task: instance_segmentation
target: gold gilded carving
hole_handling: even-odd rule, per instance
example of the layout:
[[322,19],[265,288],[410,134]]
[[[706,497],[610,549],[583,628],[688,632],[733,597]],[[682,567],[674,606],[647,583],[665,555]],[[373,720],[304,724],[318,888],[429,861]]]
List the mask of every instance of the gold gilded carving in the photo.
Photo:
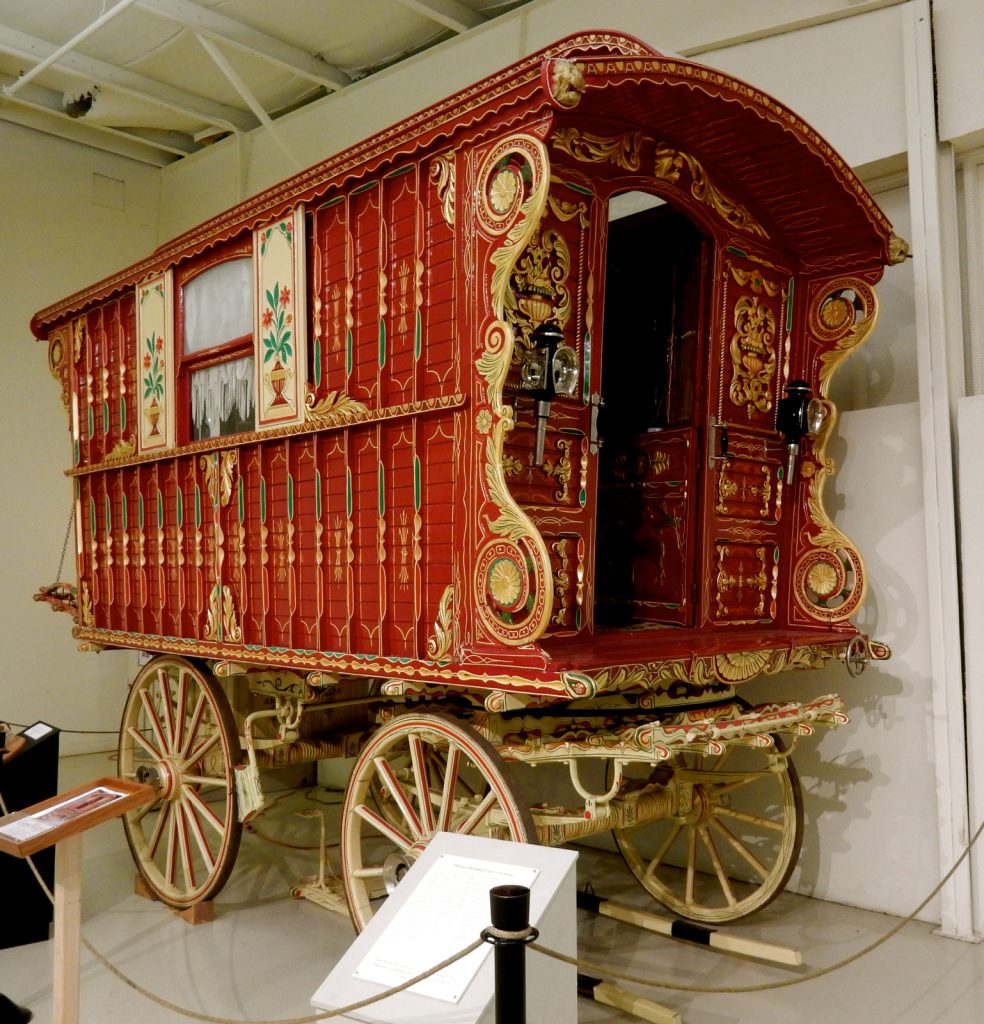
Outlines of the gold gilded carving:
[[305,421],[321,427],[326,427],[341,423],[349,422],[368,413],[368,406],[339,391],[332,391],[319,400],[313,391],[309,391],[305,400]]
[[555,147],[582,162],[610,162],[628,171],[638,171],[641,166],[641,149],[646,136],[640,132],[632,132],[617,136],[603,136],[581,131],[573,126],[557,130],[552,140]]
[[902,263],[911,255],[908,242],[900,236],[892,232],[889,241],[889,260],[894,265]]
[[744,549],[746,554],[752,554],[754,561],[751,571],[746,570],[742,553],[729,545],[719,544],[718,549],[718,571],[716,577],[716,590],[717,618],[733,619],[735,615],[761,617],[765,610],[765,598],[769,582],[767,570],[767,549],[762,545],[751,551]]
[[135,442],[131,439],[121,439],[114,447],[110,453],[106,455],[105,462],[110,463],[119,462],[131,458],[135,452]]
[[238,461],[238,452],[234,450],[228,450],[212,455],[201,455],[200,461],[205,477],[205,482],[214,508],[227,507],[232,497],[234,476]]
[[655,153],[654,176],[671,184],[677,184],[684,165],[689,170],[691,177],[690,193],[693,197],[711,209],[727,223],[733,227],[765,238],[769,237],[767,232],[754,218],[746,207],[725,195],[712,181],[701,163],[690,154],[665,146],[657,145]]
[[548,82],[550,95],[558,105],[569,109],[574,107],[578,104],[585,89],[585,81],[583,72],[579,66],[574,62],[564,58],[556,58],[549,61],[548,70]]
[[454,590],[453,586],[448,585],[442,595],[439,605],[433,633],[426,643],[427,657],[434,660],[440,660],[446,657],[450,651],[452,646],[454,633]]
[[734,280],[740,285],[749,287],[752,292],[756,294],[764,293],[773,298],[781,292],[781,285],[764,277],[758,269],[746,269],[729,263],[728,266]]
[[81,624],[86,627],[92,627],[94,624],[94,612],[88,582],[82,580],[79,610]]
[[548,197],[549,207],[554,216],[561,222],[567,222],[577,218],[579,227],[584,231],[589,227],[590,221],[587,202],[583,200],[576,202],[558,197],[555,193],[551,192]]
[[229,587],[216,584],[210,595],[207,619],[203,635],[206,640],[240,643],[242,639],[242,633],[238,621],[233,594]]
[[437,157],[432,161],[430,171],[430,180],[435,185],[444,220],[450,227],[454,227],[455,221],[455,191],[456,175],[454,158],[453,153]]
[[[503,463],[505,433],[513,427],[513,411],[503,403],[503,391],[514,347],[514,334],[504,317],[517,262],[535,236],[545,209],[549,181],[544,144],[532,136],[516,135],[502,140],[489,151],[478,174],[479,189],[476,211],[479,228],[492,237],[506,236],[488,257],[493,266],[490,294],[493,313],[498,317],[486,326],[483,351],[474,364],[485,385],[486,402],[493,418],[485,449],[484,475],[489,503],[495,507],[494,516],[485,516],[485,527],[499,539],[487,541],[477,557],[472,584],[480,620],[498,642],[517,646],[535,640],[549,625],[553,601],[548,554],[544,541],[528,515],[517,505],[508,488]],[[503,608],[489,591],[487,575],[493,565],[504,559],[516,563],[528,598],[518,607]],[[506,188],[504,175],[510,176],[515,187]]]
[[506,313],[520,347],[529,348],[533,345],[529,337],[534,329],[548,320],[553,320],[563,329],[571,315],[571,296],[566,284],[571,268],[571,258],[569,248],[563,237],[555,230],[548,229],[533,238],[517,263],[512,278],[512,287],[506,295]]
[[543,473],[559,482],[559,487],[554,496],[558,502],[567,502],[569,495],[569,485],[572,473],[572,464],[570,455],[572,444],[571,440],[561,439],[556,446],[561,456],[555,461],[545,461],[542,467]]
[[766,414],[773,406],[771,392],[776,365],[776,355],[773,344],[776,327],[773,311],[755,296],[743,295],[735,302],[734,323],[736,330],[732,337],[730,351],[733,367],[733,374],[729,392],[730,400],[737,406],[745,406],[749,416],[755,411]]

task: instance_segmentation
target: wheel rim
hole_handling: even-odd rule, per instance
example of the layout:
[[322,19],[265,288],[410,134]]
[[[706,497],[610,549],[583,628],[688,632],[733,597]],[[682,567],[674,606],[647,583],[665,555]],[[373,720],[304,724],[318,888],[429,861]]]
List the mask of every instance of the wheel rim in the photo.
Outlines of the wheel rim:
[[533,843],[536,833],[527,803],[507,775],[506,765],[490,744],[473,729],[442,715],[418,713],[401,716],[378,730],[369,741],[354,765],[343,806],[341,840],[342,868],[350,912],[357,930],[364,928],[379,905],[439,830]]
[[237,815],[233,770],[240,757],[240,745],[230,707],[217,682],[185,659],[162,656],[149,663],[135,678],[124,710],[119,739],[119,772],[122,777],[154,785],[159,798],[152,804],[125,814],[123,820],[126,837],[139,871],[156,896],[171,906],[184,908],[214,897],[226,882],[238,852],[242,828]]
[[802,797],[798,777],[788,757],[777,758],[762,749],[733,745],[717,756],[682,754],[656,769],[659,782],[676,790],[676,815],[615,832],[616,841],[631,871],[649,892],[670,909],[685,918],[710,923],[736,920],[762,909],[782,891],[798,859],[802,836]]

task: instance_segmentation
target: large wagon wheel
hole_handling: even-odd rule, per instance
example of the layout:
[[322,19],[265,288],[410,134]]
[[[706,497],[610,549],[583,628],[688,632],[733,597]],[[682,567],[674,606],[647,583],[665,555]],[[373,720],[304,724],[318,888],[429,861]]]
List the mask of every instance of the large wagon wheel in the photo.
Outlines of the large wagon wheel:
[[360,931],[372,917],[378,901],[387,896],[439,830],[535,843],[536,833],[528,804],[508,777],[505,763],[491,745],[471,727],[438,713],[408,713],[381,727],[370,739],[354,765],[344,802],[341,830],[342,869],[351,918]]
[[[802,838],[803,806],[799,779],[789,758],[759,748],[733,744],[720,755],[682,754],[659,766],[652,776],[674,792],[676,815],[613,832],[629,869],[646,889],[664,905],[683,917],[706,923],[732,922],[763,908],[782,891],[798,859]],[[778,751],[782,752],[781,741],[774,737]]]
[[155,786],[159,796],[154,803],[124,815],[125,834],[138,869],[156,897],[175,908],[186,908],[214,897],[226,882],[239,850],[242,827],[237,815],[233,769],[240,757],[240,743],[229,704],[217,681],[190,662],[179,657],[159,656],[145,666],[134,681],[123,714],[119,742],[119,775]]

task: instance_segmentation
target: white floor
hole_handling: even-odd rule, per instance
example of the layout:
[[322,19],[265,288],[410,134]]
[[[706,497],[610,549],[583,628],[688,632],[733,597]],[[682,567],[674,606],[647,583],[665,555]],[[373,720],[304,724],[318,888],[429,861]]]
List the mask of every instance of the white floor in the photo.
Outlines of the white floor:
[[[216,902],[215,921],[195,927],[133,893],[134,871],[120,825],[116,821],[88,832],[84,841],[83,935],[129,978],[174,1004],[198,1013],[235,1021],[266,1021],[311,1016],[310,997],[354,938],[349,920],[289,896],[289,887],[301,877],[317,873],[317,853],[273,844],[258,833],[309,848],[317,844],[317,822],[293,813],[316,800],[337,801],[339,795],[311,789],[280,801],[245,837],[233,877]],[[790,1024],[932,1024],[977,1024],[984,1019],[984,944],[968,944],[935,936],[930,925],[912,924],[868,956],[820,979],[749,993],[682,992],[655,988],[633,990],[679,1012],[685,1024]],[[802,950],[802,968],[774,967],[655,936],[607,919],[580,914],[579,955],[619,969],[702,989],[734,988],[786,982],[846,958],[892,928],[896,919],[786,894],[749,922],[730,926],[726,931]],[[189,1019],[146,999],[83,952],[81,1024],[161,1024]],[[52,1017],[52,942],[0,950],[0,991],[33,1009],[38,1024],[48,1024]],[[583,849],[579,858],[579,878],[606,895],[658,912],[615,855]],[[115,772],[109,756],[90,755],[62,760],[60,789]],[[637,1019],[581,998],[577,1020],[583,1024]]]

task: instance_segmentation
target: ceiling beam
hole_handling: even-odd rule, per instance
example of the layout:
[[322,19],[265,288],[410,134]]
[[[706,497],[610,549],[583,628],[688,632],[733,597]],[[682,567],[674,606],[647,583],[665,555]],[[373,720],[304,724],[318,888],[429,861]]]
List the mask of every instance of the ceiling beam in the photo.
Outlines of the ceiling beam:
[[485,23],[488,19],[459,0],[397,0],[397,2],[458,33],[462,33]]
[[20,97],[0,98],[0,121],[4,121],[106,152],[158,167],[171,163],[176,157],[186,155],[175,148],[165,147],[117,130],[93,124],[89,125],[51,110],[45,106],[26,101]]
[[271,63],[333,91],[341,90],[353,80],[342,70],[312,54],[190,0],[137,0],[137,6],[146,11],[176,22],[193,31],[196,35],[209,38],[214,42],[232,45],[267,63]]
[[[237,131],[249,131],[255,128],[258,122],[252,115],[242,110],[219,103],[106,62],[71,52],[60,57],[57,64],[59,70],[69,72],[101,86],[112,87],[131,96],[174,110],[204,122]],[[45,60],[58,49],[54,44],[0,24],[0,51],[27,61]]]

